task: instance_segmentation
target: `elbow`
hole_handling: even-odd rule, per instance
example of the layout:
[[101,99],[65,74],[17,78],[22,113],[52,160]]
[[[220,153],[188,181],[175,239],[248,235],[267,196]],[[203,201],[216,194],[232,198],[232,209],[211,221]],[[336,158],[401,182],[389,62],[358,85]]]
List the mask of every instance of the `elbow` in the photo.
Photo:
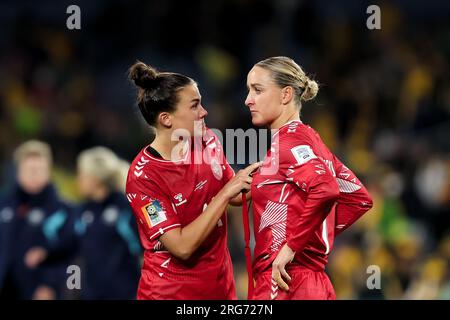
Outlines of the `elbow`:
[[373,202],[372,198],[368,192],[366,190],[366,196],[362,203],[363,207],[367,210],[366,211],[370,210],[373,206]]
[[178,228],[169,231],[160,237],[160,241],[161,241],[165,249],[171,253],[171,255],[180,260],[184,261],[188,260],[196,249],[195,244],[190,241],[184,237],[180,228]]
[[184,261],[188,260],[191,256],[193,252],[193,251],[186,247],[180,246],[180,248],[173,250],[172,255],[174,255],[176,258],[181,260]]
[[188,252],[183,252],[181,253],[176,257],[181,260],[186,261],[191,257],[192,253]]
[[181,255],[179,254],[174,256],[179,260],[183,261],[187,261],[189,259],[190,255],[185,254]]

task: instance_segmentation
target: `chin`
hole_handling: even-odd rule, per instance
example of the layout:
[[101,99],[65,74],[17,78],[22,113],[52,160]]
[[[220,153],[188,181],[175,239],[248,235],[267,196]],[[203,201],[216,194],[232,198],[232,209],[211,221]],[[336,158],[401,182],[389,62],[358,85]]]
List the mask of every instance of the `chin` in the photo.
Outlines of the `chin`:
[[252,117],[252,124],[255,126],[261,127],[266,125],[266,124],[260,117],[254,116],[256,117]]

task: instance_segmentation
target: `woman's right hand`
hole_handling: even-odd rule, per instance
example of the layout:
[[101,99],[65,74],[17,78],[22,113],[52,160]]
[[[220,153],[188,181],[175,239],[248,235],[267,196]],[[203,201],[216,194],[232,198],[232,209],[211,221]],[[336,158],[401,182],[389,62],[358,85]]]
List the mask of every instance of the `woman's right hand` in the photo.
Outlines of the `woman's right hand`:
[[221,190],[222,194],[230,200],[234,198],[242,192],[246,192],[250,190],[252,181],[251,173],[261,166],[263,162],[256,162],[243,169],[238,171],[236,174]]

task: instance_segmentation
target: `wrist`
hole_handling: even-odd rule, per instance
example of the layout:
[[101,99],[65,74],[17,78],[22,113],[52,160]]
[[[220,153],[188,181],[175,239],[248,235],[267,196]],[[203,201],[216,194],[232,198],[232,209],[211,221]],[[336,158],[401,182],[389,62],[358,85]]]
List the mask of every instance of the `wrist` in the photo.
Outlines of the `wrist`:
[[232,198],[232,196],[228,194],[225,190],[222,189],[222,190],[218,192],[214,198],[215,199],[217,199],[217,201],[222,202],[228,203]]
[[291,253],[291,254],[295,255],[296,250],[294,250],[294,247],[292,243],[288,240],[285,245],[287,252]]

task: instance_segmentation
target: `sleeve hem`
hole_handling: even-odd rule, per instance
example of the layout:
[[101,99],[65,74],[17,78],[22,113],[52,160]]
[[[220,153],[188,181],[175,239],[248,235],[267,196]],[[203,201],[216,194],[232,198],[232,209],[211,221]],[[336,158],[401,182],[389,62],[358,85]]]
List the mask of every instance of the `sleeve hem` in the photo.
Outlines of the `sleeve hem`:
[[156,236],[160,236],[167,232],[168,231],[177,227],[179,227],[182,225],[178,223],[177,224],[173,224],[165,227],[163,228],[159,228],[157,232],[153,233],[149,238],[151,240],[153,240]]

